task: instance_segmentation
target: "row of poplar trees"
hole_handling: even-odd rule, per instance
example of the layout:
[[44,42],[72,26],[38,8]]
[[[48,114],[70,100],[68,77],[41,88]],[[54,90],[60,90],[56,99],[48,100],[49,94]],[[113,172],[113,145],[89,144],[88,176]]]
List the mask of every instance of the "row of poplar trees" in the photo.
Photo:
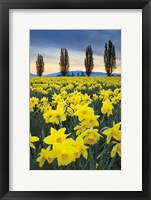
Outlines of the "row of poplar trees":
[[[111,75],[116,68],[116,58],[115,47],[112,42],[112,41],[109,40],[107,44],[106,42],[105,45],[104,58],[105,70],[108,76],[112,76]],[[88,45],[88,46],[86,49],[84,63],[85,64],[85,68],[87,76],[91,76],[90,75],[94,67],[93,51],[91,45]],[[68,71],[69,71],[69,57],[67,49],[63,48],[61,48],[60,63],[59,61],[61,75],[64,76],[66,76]],[[43,56],[39,54],[37,58],[36,64],[37,74],[38,76],[42,76],[42,74],[44,71],[44,67]]]

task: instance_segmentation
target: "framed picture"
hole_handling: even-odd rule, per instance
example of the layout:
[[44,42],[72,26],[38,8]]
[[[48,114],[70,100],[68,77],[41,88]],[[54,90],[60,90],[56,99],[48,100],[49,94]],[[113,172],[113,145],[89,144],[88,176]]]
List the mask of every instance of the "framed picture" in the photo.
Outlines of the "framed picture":
[[149,68],[150,64],[149,54],[150,50],[150,1],[133,0],[129,1],[125,0],[119,2],[115,0],[82,1],[24,0],[12,0],[10,1],[2,1],[0,5],[2,16],[0,23],[1,27],[1,42],[2,46],[1,57],[1,104],[1,158],[0,167],[1,185],[1,199],[29,199],[33,198],[40,199],[70,198],[77,199],[87,198],[92,199],[98,198],[103,199],[119,198],[128,199],[150,199],[150,137],[149,133],[150,127],[149,118],[150,105],[149,78],[150,72]]

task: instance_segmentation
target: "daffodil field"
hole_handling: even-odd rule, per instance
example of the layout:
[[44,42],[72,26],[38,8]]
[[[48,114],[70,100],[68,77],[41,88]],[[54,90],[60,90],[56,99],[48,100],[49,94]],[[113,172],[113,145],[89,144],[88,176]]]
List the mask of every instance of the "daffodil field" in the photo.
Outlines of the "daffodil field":
[[30,80],[30,169],[33,170],[121,170],[121,77],[31,77]]

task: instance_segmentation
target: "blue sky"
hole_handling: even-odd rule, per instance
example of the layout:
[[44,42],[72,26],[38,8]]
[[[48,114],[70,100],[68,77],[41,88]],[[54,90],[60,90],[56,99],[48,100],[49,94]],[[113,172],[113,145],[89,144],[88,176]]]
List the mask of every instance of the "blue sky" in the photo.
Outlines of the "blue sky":
[[68,51],[69,56],[70,70],[80,70],[84,71],[85,70],[84,66],[85,50],[88,45],[92,45],[91,46],[93,50],[94,63],[94,67],[93,71],[104,72],[104,63],[103,59],[104,53],[104,47],[105,43],[111,40],[115,46],[117,62],[117,68],[115,72],[121,72],[121,30],[30,30],[30,73],[36,73],[36,69],[35,64],[38,54],[42,54],[44,59],[45,65],[45,74],[51,73],[59,71],[59,67],[60,49],[65,47]]

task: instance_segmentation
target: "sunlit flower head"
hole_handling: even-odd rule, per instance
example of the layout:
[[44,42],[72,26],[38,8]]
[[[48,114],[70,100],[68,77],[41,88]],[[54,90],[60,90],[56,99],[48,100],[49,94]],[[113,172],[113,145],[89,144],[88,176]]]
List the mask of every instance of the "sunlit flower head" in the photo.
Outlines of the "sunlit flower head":
[[111,128],[109,128],[103,131],[103,134],[107,136],[106,142],[108,143],[106,144],[109,144],[111,140],[112,137],[117,140],[120,141],[121,139],[121,129],[120,131],[121,122],[120,122],[116,124],[113,123],[113,127]]
[[49,145],[51,144],[58,143],[63,143],[63,141],[71,134],[65,134],[66,128],[62,128],[58,130],[58,131],[51,127],[50,131],[50,135],[45,138],[44,137],[44,142]]
[[40,155],[37,159],[38,164],[39,162],[39,167],[42,167],[44,164],[46,160],[49,164],[53,162],[54,158],[51,157],[51,154],[50,147],[49,145],[46,149],[42,148],[40,154]]
[[90,129],[85,131],[80,135],[83,137],[85,144],[93,145],[97,143],[100,139],[101,136],[100,135],[98,132],[98,129]]

